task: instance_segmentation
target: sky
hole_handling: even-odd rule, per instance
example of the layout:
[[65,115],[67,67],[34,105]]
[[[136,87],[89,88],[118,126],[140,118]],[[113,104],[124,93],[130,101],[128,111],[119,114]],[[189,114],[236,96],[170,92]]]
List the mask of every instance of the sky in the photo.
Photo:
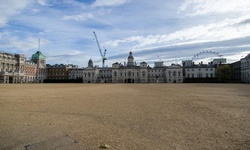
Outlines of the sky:
[[74,64],[82,67],[86,67],[89,59],[93,60],[95,65],[102,66],[102,60],[93,32],[95,31],[102,51],[107,48],[106,59],[107,57],[106,65],[110,66],[116,62],[123,63],[131,50],[137,63],[144,61],[151,65],[156,61],[164,61],[165,66],[174,63],[181,63],[181,61],[193,59],[195,62],[202,61],[210,61],[215,58],[221,57],[226,58],[228,63],[235,62],[246,56],[250,51],[250,4],[249,0],[144,0],[0,0],[0,51],[10,53],[24,54],[28,60],[39,48],[39,38],[40,40],[40,50],[46,57],[46,64]]

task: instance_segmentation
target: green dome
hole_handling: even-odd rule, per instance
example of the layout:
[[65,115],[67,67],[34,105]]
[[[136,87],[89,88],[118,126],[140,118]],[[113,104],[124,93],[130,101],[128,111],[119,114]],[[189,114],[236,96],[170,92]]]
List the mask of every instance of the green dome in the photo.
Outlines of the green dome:
[[32,55],[32,59],[45,59],[45,56],[39,51],[36,52],[36,53]]

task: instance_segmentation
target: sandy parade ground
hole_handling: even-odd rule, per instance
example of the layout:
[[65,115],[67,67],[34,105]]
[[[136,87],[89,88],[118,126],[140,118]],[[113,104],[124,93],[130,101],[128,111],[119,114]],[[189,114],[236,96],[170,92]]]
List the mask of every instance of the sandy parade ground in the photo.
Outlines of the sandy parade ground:
[[203,149],[214,150],[250,150],[250,84],[0,84],[0,149],[63,149],[98,150],[102,146],[112,150],[199,150]]

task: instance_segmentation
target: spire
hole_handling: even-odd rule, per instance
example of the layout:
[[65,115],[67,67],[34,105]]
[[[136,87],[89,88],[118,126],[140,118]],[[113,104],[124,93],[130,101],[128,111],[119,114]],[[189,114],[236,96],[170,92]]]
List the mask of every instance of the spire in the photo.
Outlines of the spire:
[[38,51],[40,51],[40,40],[39,38],[38,45]]

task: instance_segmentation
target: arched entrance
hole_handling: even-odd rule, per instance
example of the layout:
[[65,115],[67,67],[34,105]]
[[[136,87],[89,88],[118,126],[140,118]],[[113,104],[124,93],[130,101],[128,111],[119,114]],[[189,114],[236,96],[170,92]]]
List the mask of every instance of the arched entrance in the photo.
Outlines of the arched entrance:
[[125,83],[134,83],[134,79],[132,79],[128,78],[130,79],[125,79]]

